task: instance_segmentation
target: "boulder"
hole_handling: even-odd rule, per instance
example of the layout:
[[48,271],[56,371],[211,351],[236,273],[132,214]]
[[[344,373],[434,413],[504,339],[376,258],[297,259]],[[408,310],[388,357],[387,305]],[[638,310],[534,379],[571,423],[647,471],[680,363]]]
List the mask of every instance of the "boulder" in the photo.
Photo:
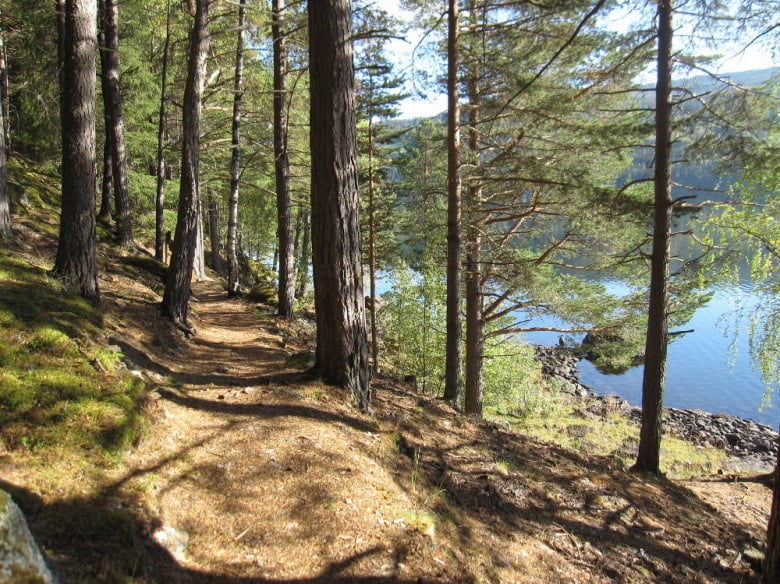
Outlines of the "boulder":
[[30,532],[23,514],[19,508],[7,493],[0,489],[0,581],[9,584],[41,584],[58,583],[57,579],[47,565],[41,551]]

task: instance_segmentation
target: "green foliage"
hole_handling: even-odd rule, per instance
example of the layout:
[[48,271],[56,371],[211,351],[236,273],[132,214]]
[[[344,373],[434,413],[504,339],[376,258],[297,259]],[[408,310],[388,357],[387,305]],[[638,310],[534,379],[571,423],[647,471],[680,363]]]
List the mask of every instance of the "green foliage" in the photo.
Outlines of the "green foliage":
[[435,258],[443,264],[446,232],[446,164],[447,158],[444,139],[445,128],[441,121],[436,119],[425,119],[418,122],[399,136],[397,143],[390,154],[393,167],[392,189],[396,198],[396,209],[394,215],[394,233],[397,256],[414,269],[418,269],[427,258]]
[[510,337],[487,343],[485,347],[485,359],[483,372],[485,383],[485,409],[487,413],[504,416],[526,417],[544,415],[555,404],[543,386],[539,365],[534,361],[534,348]]
[[7,48],[9,78],[9,103],[12,114],[8,121],[12,148],[36,160],[57,159],[60,142],[59,119],[59,94],[57,68],[57,35],[53,4],[36,0],[2,0],[2,31]]
[[[416,271],[404,266],[397,267],[388,273],[386,280],[390,285],[390,290],[382,295],[384,303],[379,312],[385,358],[389,361],[393,370],[400,375],[415,375],[419,391],[430,394],[440,394],[443,389],[445,358],[446,283],[440,268],[431,262],[423,262],[423,271]],[[544,411],[551,403],[540,390],[541,384],[539,366],[535,361],[531,347],[511,337],[499,337],[487,341],[485,347],[484,382],[485,402],[487,411],[504,415],[527,415]]]
[[733,186],[733,194],[740,200],[740,204],[728,206],[711,215],[707,223],[709,229],[707,241],[724,252],[720,257],[721,277],[739,284],[747,279],[752,283],[750,294],[758,298],[758,302],[742,302],[743,315],[747,317],[750,353],[767,386],[767,396],[780,387],[780,369],[777,358],[780,347],[780,280],[777,275],[780,271],[780,205],[774,196],[780,186],[780,155],[780,133],[776,129],[754,145],[753,150],[745,153],[745,168],[743,178]]
[[380,328],[385,346],[384,355],[390,362],[393,369],[400,375],[415,375],[418,389],[424,393],[439,394],[443,386],[445,345],[445,306],[446,284],[442,273],[429,264],[421,272],[416,272],[405,266],[400,266],[390,271],[386,279],[390,284],[390,290],[382,295],[385,304],[379,312]]
[[266,284],[260,284],[255,286],[248,292],[247,297],[248,299],[265,304],[273,304],[276,302],[277,292],[274,287]]

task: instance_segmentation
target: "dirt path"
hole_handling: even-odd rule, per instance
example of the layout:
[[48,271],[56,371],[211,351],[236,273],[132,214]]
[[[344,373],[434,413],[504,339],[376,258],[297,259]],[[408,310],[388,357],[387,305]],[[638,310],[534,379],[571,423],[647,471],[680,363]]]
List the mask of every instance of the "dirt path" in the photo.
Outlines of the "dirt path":
[[447,561],[436,556],[432,538],[407,524],[419,513],[418,504],[375,458],[395,446],[379,433],[376,422],[358,415],[338,391],[315,382],[296,383],[297,372],[285,368],[286,353],[302,347],[280,348],[297,332],[291,324],[284,331],[251,303],[224,299],[224,293],[213,284],[198,285],[194,304],[197,333],[190,342],[163,358],[150,352],[149,331],[141,331],[137,338],[125,337],[125,348],[150,370],[175,381],[174,388],[162,383],[155,393],[153,433],[128,457],[128,465],[116,479],[125,493],[141,493],[142,504],[156,515],[155,536],[182,566],[167,561],[162,567],[168,578],[205,579],[253,578],[279,581],[313,579],[317,581],[377,577],[404,579],[409,555],[414,556],[413,575],[445,581],[457,577],[447,572]]

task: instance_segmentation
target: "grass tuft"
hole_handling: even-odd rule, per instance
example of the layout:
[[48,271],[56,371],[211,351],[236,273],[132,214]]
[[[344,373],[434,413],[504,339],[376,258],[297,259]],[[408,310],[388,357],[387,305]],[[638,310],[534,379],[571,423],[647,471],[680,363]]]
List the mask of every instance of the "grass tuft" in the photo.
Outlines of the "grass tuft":
[[[609,457],[621,467],[627,469],[636,461],[637,447],[639,440],[639,427],[617,413],[606,417],[584,418],[576,414],[574,406],[561,401],[554,407],[545,408],[543,415],[530,415],[508,418],[517,431],[528,434],[538,439],[592,455]],[[719,468],[726,456],[725,451],[714,448],[706,448],[669,436],[664,436],[661,451],[661,469],[668,477],[685,478],[713,473]]]

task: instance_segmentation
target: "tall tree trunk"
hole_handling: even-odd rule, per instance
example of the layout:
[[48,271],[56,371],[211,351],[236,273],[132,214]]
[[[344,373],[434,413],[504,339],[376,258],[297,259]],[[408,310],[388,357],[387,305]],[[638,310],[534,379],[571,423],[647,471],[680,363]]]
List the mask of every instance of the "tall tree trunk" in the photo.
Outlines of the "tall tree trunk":
[[[9,77],[7,67],[7,50],[5,40],[0,34],[0,107],[3,110],[0,113],[5,121],[4,126],[4,141],[7,149],[10,151],[11,145],[11,137],[9,124],[10,108],[10,88]],[[2,19],[2,14],[0,14],[0,19]]]
[[198,237],[198,228],[200,217],[199,184],[199,155],[201,103],[205,80],[205,69],[209,38],[208,34],[209,0],[197,0],[194,20],[190,34],[187,80],[184,93],[183,110],[182,160],[177,224],[162,304],[163,312],[175,322],[185,325],[187,321],[189,299],[191,291],[191,281]]
[[106,43],[100,47],[101,65],[101,79],[106,122],[106,135],[111,147],[111,159],[115,208],[116,230],[118,243],[123,246],[129,245],[132,241],[131,213],[128,186],[128,175],[125,151],[124,128],[120,87],[120,73],[118,39],[118,11],[117,0],[101,0],[101,29]]
[[317,330],[317,343],[315,367],[325,381],[345,387],[350,390],[361,410],[368,411],[371,395],[360,247],[356,142],[356,128],[350,0],[319,0],[308,4],[310,62],[312,182],[311,187],[313,260]]
[[107,134],[104,141],[103,158],[103,166],[100,209],[98,213],[97,219],[106,223],[110,222],[112,217],[113,183],[113,176],[111,156],[111,148],[110,139]]
[[[10,208],[10,202],[7,178],[8,145],[6,127],[6,111],[4,105],[5,101],[6,89],[4,84],[0,82],[0,240],[7,241],[11,235]],[[5,78],[5,61],[0,54],[0,78]],[[0,36],[0,49],[4,48],[3,40]]]
[[304,297],[307,290],[309,279],[309,271],[311,243],[311,214],[309,209],[302,207],[300,210],[300,216],[302,237],[300,247],[297,248],[298,254],[298,268],[296,278],[297,282],[296,286],[295,297],[299,299]]
[[[101,192],[101,202],[99,211],[97,217],[99,221],[109,224],[112,219],[113,199],[114,194],[113,181],[112,156],[111,134],[108,130],[111,124],[107,109],[104,105],[103,111],[104,117],[104,139]],[[104,96],[107,90],[107,76],[104,72],[105,65],[103,57],[104,49],[106,45],[105,34],[105,27],[101,24],[98,28],[98,46],[101,53],[101,83]],[[98,13],[102,15],[104,10],[102,1],[98,3]]]
[[64,117],[65,100],[62,94],[65,85],[64,74],[66,31],[65,19],[66,11],[66,0],[55,0],[55,12],[57,32],[57,66],[59,95],[60,119],[62,121]]
[[167,117],[167,82],[170,46],[171,26],[171,2],[168,0],[166,8],[166,31],[162,58],[161,89],[157,137],[157,158],[155,212],[155,257],[160,261],[164,261],[165,255],[165,232],[164,215],[165,187],[166,169],[164,151],[164,144],[166,135]]
[[672,211],[671,188],[671,79],[672,57],[672,0],[660,0],[658,4],[658,46],[656,100],[656,133],[654,191],[654,220],[650,291],[642,396],[642,419],[638,457],[633,469],[639,471],[659,472],[662,413],[668,339],[668,291]]
[[370,303],[371,343],[372,365],[372,371],[375,375],[379,370],[376,292],[376,252],[375,199],[374,157],[373,116],[373,109],[369,106],[368,121],[368,183],[369,203],[368,207],[369,219],[369,269]]
[[196,242],[193,264],[193,273],[196,281],[202,281],[207,280],[205,268],[205,239],[204,220],[203,205],[201,197],[199,195],[198,200],[197,229]]
[[[481,72],[476,65],[469,72],[467,82],[469,109],[468,142],[474,177],[468,187],[468,204],[470,220],[468,224],[466,251],[466,364],[464,409],[466,413],[482,416],[484,387],[483,377],[484,349],[484,326],[481,251],[482,246],[481,225],[483,189],[479,171],[480,165],[479,130],[481,101],[479,78]],[[470,35],[476,43],[477,27],[477,8],[475,0],[469,0],[469,23]],[[477,58],[472,55],[472,62]]]
[[458,32],[459,22],[458,0],[449,0],[448,35],[448,78],[447,82],[448,102],[448,206],[447,241],[447,276],[446,353],[444,398],[456,405],[460,400],[462,382],[461,377],[461,328],[460,313],[461,293],[460,289],[461,271],[461,236],[460,232],[461,216],[460,141],[460,115],[458,81],[458,53],[459,43]]
[[777,456],[774,474],[773,493],[771,510],[767,533],[767,545],[764,562],[762,567],[761,584],[775,584],[780,581],[780,440],[779,438]]
[[302,236],[302,232],[303,206],[299,204],[295,216],[295,224],[293,240],[293,248],[295,253],[294,266],[294,272],[296,276],[296,286],[297,284],[297,277],[300,267],[300,252],[299,254]]
[[244,44],[246,17],[246,0],[240,0],[238,18],[238,28],[235,61],[234,88],[230,174],[230,184],[227,241],[228,275],[228,297],[235,297],[239,292],[239,266],[236,245],[238,222],[239,187],[240,169],[240,127],[241,105],[243,94],[243,78]]
[[95,0],[66,0],[65,11],[61,99],[62,127],[62,199],[59,238],[53,273],[79,294],[93,302],[99,302],[96,251],[95,197],[96,193],[95,147],[96,54],[97,48],[96,27],[97,9]]
[[209,198],[208,205],[209,235],[212,266],[217,273],[222,273],[221,245],[220,244],[220,225],[219,208],[218,203],[212,193]]
[[287,72],[287,57],[285,33],[282,28],[282,10],[284,10],[284,0],[272,0],[272,35],[274,51],[274,146],[277,207],[277,228],[279,256],[278,284],[278,314],[284,318],[292,318],[294,314],[294,292],[295,282],[293,269],[294,265],[293,233],[289,179],[288,129],[286,78]]
[[[57,53],[58,75],[61,91],[63,87],[63,80],[65,56],[66,30],[66,0],[54,0],[57,31]],[[62,103],[59,105],[62,107]]]

